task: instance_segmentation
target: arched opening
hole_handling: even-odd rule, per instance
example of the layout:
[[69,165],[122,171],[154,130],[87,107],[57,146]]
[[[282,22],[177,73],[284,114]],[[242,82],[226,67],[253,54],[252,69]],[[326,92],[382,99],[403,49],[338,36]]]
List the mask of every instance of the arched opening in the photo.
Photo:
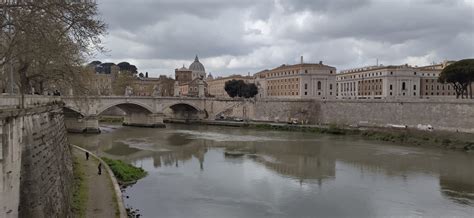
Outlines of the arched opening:
[[121,103],[113,105],[112,105],[105,108],[99,111],[98,115],[101,116],[105,114],[114,114],[119,116],[123,116],[128,114],[137,113],[151,114],[152,113],[151,109],[148,109],[147,107],[134,103]]
[[63,111],[64,117],[75,118],[82,118],[83,116],[83,114],[76,110],[72,109],[68,107],[63,107]]
[[90,131],[91,132],[98,132],[96,131],[91,131],[87,129],[85,116],[77,110],[67,107],[63,107],[64,123],[67,131],[73,133],[82,133]]
[[152,110],[149,106],[131,102],[125,102],[111,105],[99,111],[98,115],[100,121],[107,122],[122,122],[122,124],[126,126],[149,127],[165,127],[163,123],[162,117],[155,115]]
[[173,122],[173,121],[180,122],[189,122],[201,119],[201,115],[202,113],[200,110],[193,106],[189,104],[183,103],[180,103],[172,105],[167,109],[165,110],[165,114],[167,118],[167,120]]

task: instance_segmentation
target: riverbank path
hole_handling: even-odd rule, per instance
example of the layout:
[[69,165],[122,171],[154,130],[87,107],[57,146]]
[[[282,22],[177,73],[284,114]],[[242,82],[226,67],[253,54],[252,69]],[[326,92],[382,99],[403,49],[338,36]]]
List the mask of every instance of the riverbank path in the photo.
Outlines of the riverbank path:
[[102,175],[98,175],[98,167],[99,161],[95,158],[93,156],[89,156],[89,160],[86,160],[86,156],[84,152],[77,149],[73,149],[73,153],[81,165],[84,170],[85,177],[85,181],[87,185],[88,192],[87,193],[86,213],[85,217],[90,218],[108,218],[119,217],[118,214],[117,203],[115,199],[115,194],[112,182],[104,166],[102,166]]

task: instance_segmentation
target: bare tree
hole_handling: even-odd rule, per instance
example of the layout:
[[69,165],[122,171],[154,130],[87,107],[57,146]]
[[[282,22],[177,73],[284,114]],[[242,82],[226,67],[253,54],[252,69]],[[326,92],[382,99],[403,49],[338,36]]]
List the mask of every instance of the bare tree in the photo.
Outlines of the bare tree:
[[45,84],[57,83],[73,86],[79,86],[84,84],[79,83],[85,57],[95,51],[102,51],[100,36],[105,33],[105,24],[97,18],[97,5],[92,1],[38,0],[34,0],[6,5],[2,5],[3,11],[1,18],[2,27],[0,57],[0,66],[12,63],[21,95],[31,93],[33,86],[43,89]]

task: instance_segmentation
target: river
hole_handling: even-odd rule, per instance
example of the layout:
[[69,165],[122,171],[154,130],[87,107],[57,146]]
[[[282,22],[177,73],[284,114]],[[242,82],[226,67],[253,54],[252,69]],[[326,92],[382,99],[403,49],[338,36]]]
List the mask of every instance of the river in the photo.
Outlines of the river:
[[[68,136],[70,142],[84,147],[102,156],[123,160],[148,170],[149,175],[126,190],[125,204],[139,210],[143,217],[376,217],[386,216],[471,217],[474,213],[474,153],[397,145],[355,137],[326,135],[307,133],[274,131],[227,127],[183,125],[170,125],[165,129],[150,129],[107,125],[102,127],[103,134],[97,135],[72,134]],[[244,156],[225,156],[224,151],[237,151],[246,152]]]

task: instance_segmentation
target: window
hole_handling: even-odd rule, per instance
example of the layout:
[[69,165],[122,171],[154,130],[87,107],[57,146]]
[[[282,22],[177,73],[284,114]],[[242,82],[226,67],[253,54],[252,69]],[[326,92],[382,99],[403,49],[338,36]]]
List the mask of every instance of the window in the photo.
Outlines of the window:
[[390,72],[390,75],[393,75],[393,72]]
[[390,86],[390,90],[393,90],[393,86],[391,84]]
[[305,95],[307,95],[307,92],[305,92]]
[[333,85],[331,83],[330,85],[330,90],[334,89],[333,88]]
[[416,85],[415,86],[414,84],[413,89],[416,90]]
[[415,73],[414,71],[414,75],[417,75],[416,71]]
[[308,73],[308,70],[305,70],[305,73]]
[[390,96],[392,96],[392,92],[390,92]]
[[318,92],[318,95],[321,95],[321,92]]
[[305,86],[305,89],[308,89],[308,84],[305,84],[304,88]]
[[402,90],[406,90],[406,83],[404,82],[402,82]]
[[416,96],[416,92],[414,92],[413,95]]
[[317,85],[317,89],[320,90],[321,90],[321,81],[318,81]]

